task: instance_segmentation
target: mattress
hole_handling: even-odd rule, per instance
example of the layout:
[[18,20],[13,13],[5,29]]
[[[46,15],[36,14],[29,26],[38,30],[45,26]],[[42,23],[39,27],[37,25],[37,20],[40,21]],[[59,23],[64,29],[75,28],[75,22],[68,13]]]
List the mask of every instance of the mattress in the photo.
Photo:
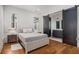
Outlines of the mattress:
[[29,42],[42,39],[44,38],[48,38],[49,37],[45,34],[35,33],[19,33],[19,37],[22,42]]

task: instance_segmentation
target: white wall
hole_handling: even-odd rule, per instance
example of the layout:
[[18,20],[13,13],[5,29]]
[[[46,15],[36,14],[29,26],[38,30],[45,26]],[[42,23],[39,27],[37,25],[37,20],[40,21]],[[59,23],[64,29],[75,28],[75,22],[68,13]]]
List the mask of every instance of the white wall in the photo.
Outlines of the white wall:
[[43,33],[43,16],[39,16],[39,20],[38,31]]
[[3,39],[4,31],[3,19],[3,7],[4,6],[0,5],[0,40],[2,40]]
[[79,7],[77,7],[77,47],[79,47]]
[[3,38],[4,40],[4,31],[3,18],[3,7],[4,6],[0,5],[0,50],[2,50],[4,41]]
[[79,39],[79,7],[77,7],[77,36]]
[[5,32],[7,32],[9,27],[10,29],[11,27],[11,21],[12,19],[11,18],[13,13],[15,13],[16,17],[17,17],[16,22],[17,20],[17,29],[19,30],[23,28],[24,27],[33,27],[33,17],[37,16],[36,15],[36,14],[30,12],[17,8],[10,6],[5,6],[4,13],[5,11]]

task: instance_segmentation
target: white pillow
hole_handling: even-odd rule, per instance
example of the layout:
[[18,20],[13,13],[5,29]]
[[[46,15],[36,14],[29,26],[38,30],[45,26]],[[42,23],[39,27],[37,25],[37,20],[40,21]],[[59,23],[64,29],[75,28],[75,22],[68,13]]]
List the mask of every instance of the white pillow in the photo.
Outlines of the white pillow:
[[32,33],[33,32],[32,28],[24,28],[23,31],[23,33]]

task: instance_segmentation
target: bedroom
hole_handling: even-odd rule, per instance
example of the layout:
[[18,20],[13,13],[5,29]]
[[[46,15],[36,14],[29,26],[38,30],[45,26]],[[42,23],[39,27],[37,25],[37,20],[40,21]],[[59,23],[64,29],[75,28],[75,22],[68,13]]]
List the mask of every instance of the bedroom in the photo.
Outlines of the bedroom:
[[[51,54],[58,53],[56,54],[61,53],[79,53],[79,52],[78,48],[74,47],[73,44],[68,44],[70,43],[63,44],[63,38],[59,36],[62,36],[60,32],[63,30],[62,27],[62,19],[63,15],[62,14],[62,10],[64,10],[74,7],[73,5],[4,5],[2,6],[1,4],[0,9],[0,17],[1,15],[0,20],[1,18],[0,23],[1,23],[0,28],[1,28],[0,31],[1,35],[0,33],[0,45],[1,53],[4,54],[13,54],[26,53],[32,54],[30,53],[43,54]],[[36,39],[37,38],[38,40],[38,36],[40,38],[41,36],[41,40],[42,38],[46,39],[44,41],[42,40],[36,41],[34,40],[34,42],[30,42],[29,41],[30,38],[30,41],[32,41],[32,39]],[[28,38],[27,43],[24,41],[23,41],[20,39],[22,39],[21,36],[24,38],[27,38],[27,40]],[[21,42],[20,43],[22,42],[21,41],[23,42],[22,44],[16,43],[17,42]],[[29,50],[27,51],[32,50],[34,51],[29,52],[26,51]],[[52,20],[50,21],[49,22],[49,17]],[[47,31],[44,31],[44,28],[47,28],[45,30]],[[44,27],[44,23],[45,25],[47,27],[45,27]],[[29,37],[32,35],[34,37]],[[57,35],[57,33],[58,31],[59,34]],[[54,38],[53,35],[56,36]],[[29,47],[27,48],[27,46],[31,46]],[[28,34],[25,33],[29,32],[28,33]],[[43,34],[44,32],[45,34],[45,35]],[[23,45],[25,46],[23,47],[22,47]],[[35,48],[39,47],[38,48],[38,49]],[[34,33],[31,32],[33,31]],[[45,22],[44,20],[45,18]],[[47,23],[46,21],[47,19]],[[56,34],[56,35],[55,35],[53,34]],[[75,43],[77,44],[79,43]],[[79,46],[79,45],[76,45],[78,46]],[[32,34],[29,34],[30,33]],[[78,33],[77,34],[78,36]],[[66,50],[68,51],[65,51]],[[25,45],[26,44],[26,46]]]

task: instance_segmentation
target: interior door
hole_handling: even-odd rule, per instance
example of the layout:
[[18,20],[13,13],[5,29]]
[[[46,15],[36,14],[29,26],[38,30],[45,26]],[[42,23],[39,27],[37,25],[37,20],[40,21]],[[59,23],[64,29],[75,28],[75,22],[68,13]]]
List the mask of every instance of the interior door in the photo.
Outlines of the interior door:
[[77,34],[77,7],[74,7],[63,11],[63,36],[64,34],[63,38],[63,42],[69,44],[76,46],[77,46],[77,40],[76,42]]
[[51,18],[49,16],[49,36],[51,36]]
[[44,29],[43,30],[45,34],[48,34],[46,35],[50,36],[49,33],[49,17],[47,16],[43,16],[43,20],[44,24],[43,23],[44,27],[43,25]]

